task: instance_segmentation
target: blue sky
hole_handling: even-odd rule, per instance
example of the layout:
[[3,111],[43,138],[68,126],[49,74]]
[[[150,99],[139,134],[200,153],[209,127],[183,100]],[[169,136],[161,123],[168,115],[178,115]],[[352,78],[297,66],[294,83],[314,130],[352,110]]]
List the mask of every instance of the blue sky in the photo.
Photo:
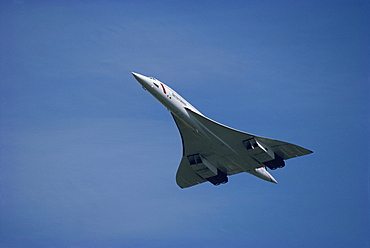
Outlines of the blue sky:
[[[0,1],[0,247],[280,247],[369,247],[369,57],[369,3],[365,1],[194,1],[26,1]],[[170,86],[207,116],[226,125],[251,133],[294,143],[314,151],[311,155],[289,160],[286,167],[272,172],[279,184],[271,184],[244,173],[231,176],[227,184],[216,187],[208,183],[182,190],[176,185],[175,175],[182,153],[180,136],[168,111],[139,85],[131,75],[131,70],[157,78]]]

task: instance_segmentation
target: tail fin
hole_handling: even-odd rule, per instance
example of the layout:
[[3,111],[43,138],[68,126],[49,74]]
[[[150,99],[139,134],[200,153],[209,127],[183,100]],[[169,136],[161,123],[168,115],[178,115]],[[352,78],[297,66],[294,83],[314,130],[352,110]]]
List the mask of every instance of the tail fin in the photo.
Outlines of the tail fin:
[[259,167],[261,168],[257,168],[253,171],[248,172],[253,175],[269,182],[272,182],[277,184],[278,183],[270,173],[268,172],[267,171],[265,167]]

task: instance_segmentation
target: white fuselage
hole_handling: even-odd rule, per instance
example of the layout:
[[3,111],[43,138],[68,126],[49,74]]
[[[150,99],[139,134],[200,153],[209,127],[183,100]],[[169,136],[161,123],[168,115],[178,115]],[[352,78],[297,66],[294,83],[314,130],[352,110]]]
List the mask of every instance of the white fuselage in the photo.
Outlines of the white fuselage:
[[132,73],[145,90],[146,90],[150,93],[159,101],[170,111],[189,126],[190,128],[194,129],[198,129],[198,124],[189,114],[186,110],[186,108],[200,115],[205,116],[178,94],[171,88],[160,81],[152,77],[148,77],[141,75],[137,73]]

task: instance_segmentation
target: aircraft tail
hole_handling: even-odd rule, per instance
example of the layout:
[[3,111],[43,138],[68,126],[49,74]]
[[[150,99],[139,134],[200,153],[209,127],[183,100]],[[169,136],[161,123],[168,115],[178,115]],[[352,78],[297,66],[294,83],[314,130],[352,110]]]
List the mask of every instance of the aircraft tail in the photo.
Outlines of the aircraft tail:
[[265,167],[259,167],[261,168],[257,168],[253,171],[248,172],[253,175],[269,182],[272,182],[277,184],[278,183],[270,173],[268,172],[267,171]]

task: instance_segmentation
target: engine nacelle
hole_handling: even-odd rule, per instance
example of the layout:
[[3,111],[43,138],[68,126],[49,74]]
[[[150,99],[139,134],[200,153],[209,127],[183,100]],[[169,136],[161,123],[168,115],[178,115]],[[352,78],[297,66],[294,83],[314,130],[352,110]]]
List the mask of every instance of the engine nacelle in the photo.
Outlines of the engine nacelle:
[[190,164],[195,173],[199,175],[199,176],[215,185],[223,184],[229,181],[226,173],[223,172],[217,168],[202,156],[199,154],[195,154],[193,155],[189,155],[188,158]]
[[274,170],[278,168],[283,168],[285,165],[285,161],[280,156],[275,153],[275,159],[270,161],[264,162],[262,163],[264,164],[269,168],[272,170]]
[[271,148],[264,144],[256,138],[252,138],[244,141],[243,142],[244,145],[248,151],[248,154],[260,163],[265,165],[269,168],[273,170],[284,167],[285,165],[283,158],[282,158],[274,152]]

